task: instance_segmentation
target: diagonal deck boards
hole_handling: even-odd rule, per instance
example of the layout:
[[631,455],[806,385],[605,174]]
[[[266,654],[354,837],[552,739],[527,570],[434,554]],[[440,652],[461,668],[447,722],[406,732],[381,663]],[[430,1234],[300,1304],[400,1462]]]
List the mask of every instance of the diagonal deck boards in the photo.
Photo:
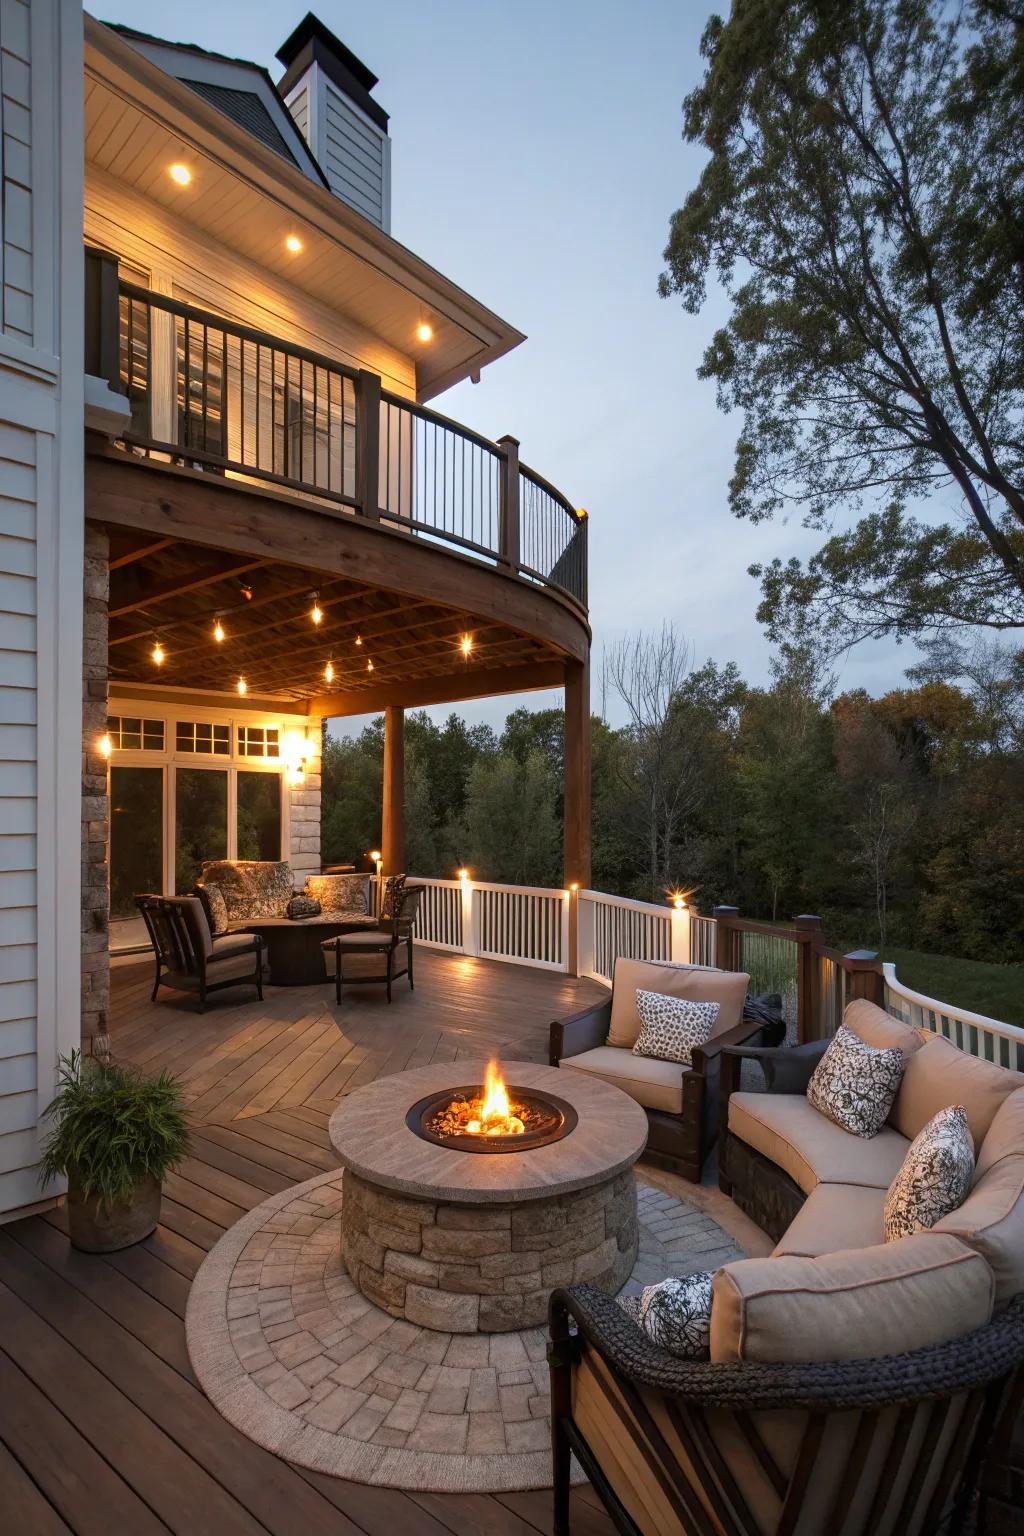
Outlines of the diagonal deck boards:
[[[550,1494],[468,1495],[411,1494],[362,1486],[294,1468],[253,1445],[220,1418],[193,1381],[182,1321],[191,1277],[226,1227],[267,1195],[336,1165],[326,1121],[341,1096],[380,1075],[435,1061],[501,1054],[510,1059],[546,1059],[548,1022],[601,995],[600,989],[550,972],[418,952],[416,993],[399,983],[390,1009],[382,988],[352,987],[337,1008],[331,987],[269,989],[262,1005],[243,990],[216,997],[203,1017],[172,999],[149,1002],[150,968],[146,963],[114,968],[110,1032],[117,1057],[181,1076],[195,1114],[193,1152],[166,1184],[161,1227],[143,1245],[102,1258],[75,1254],[66,1244],[62,1211],[0,1227],[0,1510],[16,1512],[18,1536],[91,1536],[115,1529],[138,1536],[171,1531],[186,1536],[395,1536],[546,1536],[550,1531]],[[612,1536],[612,1527],[589,1488],[574,1493],[573,1536]]]

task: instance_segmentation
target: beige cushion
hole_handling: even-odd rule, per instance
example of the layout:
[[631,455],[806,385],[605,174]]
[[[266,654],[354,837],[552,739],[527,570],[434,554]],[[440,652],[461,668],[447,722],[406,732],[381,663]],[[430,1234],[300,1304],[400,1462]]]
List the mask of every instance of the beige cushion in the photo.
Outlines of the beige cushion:
[[812,1190],[775,1250],[774,1255],[821,1256],[835,1251],[877,1246],[884,1242],[883,1217],[885,1191],[875,1187],[834,1183],[822,1183]]
[[971,1192],[961,1206],[935,1224],[931,1233],[951,1233],[981,1255],[995,1275],[995,1308],[1002,1309],[1019,1293],[1024,1292],[1024,1149],[997,1161],[977,1180]]
[[256,966],[256,950],[237,957],[219,960],[214,956],[207,961],[206,979],[208,983],[219,983],[229,980],[238,980],[254,978]]
[[864,1044],[877,1049],[900,1048],[905,1058],[922,1048],[923,1041],[918,1031],[866,999],[855,999],[848,1004],[843,1015],[843,1022]]
[[1024,1152],[1024,1088],[1019,1088],[1003,1100],[993,1119],[983,1143],[976,1147],[976,1161],[975,1182],[979,1181],[990,1168],[1002,1158]]
[[841,1251],[817,1258],[783,1257],[740,1260],[718,1271],[712,1288],[711,1361],[812,1362],[874,1358],[936,1345],[985,1325],[991,1318],[994,1292],[992,1273],[983,1259],[955,1237],[928,1232],[866,1249]]
[[651,1058],[634,1056],[631,1050],[604,1045],[560,1060],[559,1068],[598,1077],[620,1089],[643,1107],[678,1114],[682,1113],[683,1078],[690,1069],[679,1064]]
[[893,1108],[891,1123],[911,1141],[938,1111],[952,1105],[962,1104],[966,1108],[969,1126],[976,1150],[981,1148],[998,1108],[1008,1096],[1024,1086],[1024,1076],[965,1053],[943,1038],[936,1037],[908,1057],[902,1083]]
[[612,1047],[632,1049],[640,1030],[640,1021],[636,1006],[636,992],[638,988],[674,997],[682,997],[697,1001],[712,1001],[719,1003],[719,1014],[712,1032],[712,1038],[733,1028],[740,1022],[749,984],[749,976],[745,973],[726,972],[705,967],[681,965],[668,962],[644,961],[620,957],[615,961],[611,1015],[607,1044]]
[[784,1169],[807,1194],[820,1182],[861,1185],[886,1190],[899,1170],[909,1148],[909,1141],[888,1125],[868,1140],[847,1132],[814,1109],[803,1095],[739,1092],[729,1098],[728,1128],[745,1142]]

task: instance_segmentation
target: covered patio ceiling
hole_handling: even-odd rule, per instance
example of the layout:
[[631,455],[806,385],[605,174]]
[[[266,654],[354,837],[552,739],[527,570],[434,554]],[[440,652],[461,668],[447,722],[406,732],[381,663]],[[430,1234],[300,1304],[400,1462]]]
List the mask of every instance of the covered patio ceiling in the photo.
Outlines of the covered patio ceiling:
[[[237,695],[239,678],[245,679],[247,702],[305,707],[311,715],[373,712],[391,703],[407,707],[562,685],[566,655],[557,648],[494,619],[426,597],[416,597],[252,553],[231,552],[114,525],[110,527],[109,667],[112,689],[176,691],[214,696]],[[164,658],[158,666],[152,653],[158,644]],[[313,622],[314,600],[322,619]],[[218,621],[224,638],[215,638]]]

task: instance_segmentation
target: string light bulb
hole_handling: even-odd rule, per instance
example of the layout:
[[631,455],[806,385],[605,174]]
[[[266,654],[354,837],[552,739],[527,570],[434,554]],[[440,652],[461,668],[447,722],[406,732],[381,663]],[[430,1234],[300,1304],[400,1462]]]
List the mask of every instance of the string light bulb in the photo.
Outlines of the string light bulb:
[[162,666],[165,660],[166,654],[158,639],[152,647],[151,656],[153,663],[158,667]]
[[362,647],[363,643],[362,635],[357,634],[354,643],[356,647]]
[[314,625],[318,625],[322,622],[323,614],[318,601],[318,593],[313,593],[313,604],[310,616]]
[[218,644],[223,642],[225,638],[225,631],[218,615],[213,628],[213,638]]
[[247,693],[247,683],[244,676],[239,676],[237,683],[237,691],[240,696],[245,696]]
[[368,659],[367,664],[367,671],[371,673],[374,669],[374,664],[372,659]]
[[328,660],[324,669],[324,679],[329,684],[333,682],[335,675],[333,664],[331,660]]
[[473,639],[472,634],[466,633],[462,636],[460,643],[460,648],[464,656],[467,660],[473,648]]

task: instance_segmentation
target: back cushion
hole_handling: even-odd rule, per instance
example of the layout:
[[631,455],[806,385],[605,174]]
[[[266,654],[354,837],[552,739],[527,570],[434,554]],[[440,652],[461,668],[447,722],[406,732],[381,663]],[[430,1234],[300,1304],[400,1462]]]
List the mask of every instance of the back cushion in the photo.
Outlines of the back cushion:
[[230,921],[254,920],[286,915],[288,903],[294,893],[294,879],[288,861],[236,860],[205,861],[202,868],[202,881],[217,884],[224,896]]
[[997,1162],[1006,1157],[1018,1154],[1024,1155],[1024,1087],[1017,1089],[1002,1101],[992,1121],[982,1146],[976,1148],[976,1183]]
[[994,1280],[986,1260],[953,1236],[929,1232],[874,1247],[842,1251],[816,1258],[789,1256],[740,1260],[719,1270],[714,1279],[711,1326],[711,1360],[718,1362],[808,1363],[881,1357],[939,1344],[984,1325],[992,1317]]
[[736,1026],[740,1021],[750,979],[746,973],[734,973],[704,967],[638,960],[621,957],[615,961],[610,1027],[606,1044],[631,1050],[637,1039],[641,1025],[636,1005],[636,989],[698,1001],[718,1002],[720,1010],[712,1032],[712,1038]]
[[362,914],[366,912],[366,897],[367,877],[356,874],[337,874],[333,875],[308,875],[305,884],[305,894],[319,901],[323,913],[345,912],[351,914]]
[[951,1233],[979,1253],[987,1262],[995,1278],[995,1307],[1002,1310],[1018,1293],[1024,1293],[1024,1154],[1023,1150],[1004,1157],[990,1166],[976,1181],[965,1201],[931,1228],[933,1233]]
[[865,999],[857,999],[848,1003],[843,1016],[843,1023],[867,1045],[877,1049],[900,1048],[905,1058],[921,1048],[924,1042],[914,1028],[895,1018],[878,1006]]
[[911,1141],[938,1111],[951,1105],[962,1104],[965,1108],[976,1151],[981,1148],[998,1109],[1008,1096],[1024,1086],[1024,1076],[965,1053],[941,1037],[935,1037],[908,1057],[902,1083],[893,1108],[891,1123]]

